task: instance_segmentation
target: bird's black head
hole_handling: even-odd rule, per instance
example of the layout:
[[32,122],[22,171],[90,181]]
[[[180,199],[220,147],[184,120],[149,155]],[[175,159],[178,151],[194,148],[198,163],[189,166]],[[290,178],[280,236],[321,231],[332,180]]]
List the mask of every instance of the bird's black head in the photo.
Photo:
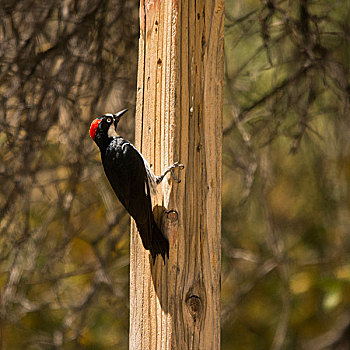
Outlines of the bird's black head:
[[[116,128],[121,116],[128,110],[125,109],[115,114],[108,113],[100,117],[93,120],[90,127],[89,133],[91,137],[97,144],[100,147],[107,142],[108,138],[112,136],[113,132],[115,133]],[[114,130],[110,127],[114,124]]]
[[89,133],[91,138],[96,142],[96,138],[109,135],[108,134],[108,132],[110,127],[113,123],[114,119],[113,114],[107,113],[109,114],[106,114],[101,117],[94,119],[91,124],[90,127]]

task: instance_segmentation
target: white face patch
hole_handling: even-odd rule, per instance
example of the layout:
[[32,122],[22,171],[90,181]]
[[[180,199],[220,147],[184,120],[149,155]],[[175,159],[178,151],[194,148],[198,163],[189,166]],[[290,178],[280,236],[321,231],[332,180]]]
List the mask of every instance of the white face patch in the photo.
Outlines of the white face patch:
[[103,117],[110,118],[111,118],[112,121],[108,130],[108,137],[114,137],[119,136],[116,132],[114,126],[114,118],[113,114],[109,113],[107,113],[103,115],[105,116]]

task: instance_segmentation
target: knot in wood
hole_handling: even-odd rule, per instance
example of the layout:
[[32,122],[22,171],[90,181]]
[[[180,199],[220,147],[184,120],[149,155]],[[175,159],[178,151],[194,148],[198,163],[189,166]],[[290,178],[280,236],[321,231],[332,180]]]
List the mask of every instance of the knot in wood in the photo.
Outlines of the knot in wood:
[[175,210],[171,210],[167,212],[167,219],[170,220],[171,223],[174,223],[178,221],[178,214]]
[[202,309],[202,303],[201,298],[197,295],[187,295],[186,299],[185,301],[190,313],[193,318],[193,319],[195,323],[198,317],[199,319]]

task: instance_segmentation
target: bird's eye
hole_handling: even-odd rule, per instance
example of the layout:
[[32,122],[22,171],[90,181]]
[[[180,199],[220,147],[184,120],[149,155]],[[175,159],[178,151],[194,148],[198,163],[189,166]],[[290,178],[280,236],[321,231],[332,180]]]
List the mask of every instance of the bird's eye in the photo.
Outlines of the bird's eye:
[[108,123],[111,123],[112,122],[112,118],[110,117],[109,117],[106,119]]

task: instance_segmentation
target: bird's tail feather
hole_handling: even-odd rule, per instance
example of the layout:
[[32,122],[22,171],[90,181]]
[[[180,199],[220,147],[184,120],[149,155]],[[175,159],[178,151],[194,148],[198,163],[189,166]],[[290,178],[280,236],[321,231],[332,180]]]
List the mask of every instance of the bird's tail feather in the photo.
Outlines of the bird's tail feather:
[[154,264],[156,257],[159,253],[162,257],[165,264],[165,257],[166,255],[169,259],[169,242],[168,240],[163,234],[159,228],[155,221],[154,221],[152,227],[153,225],[153,229],[152,240],[150,250]]

